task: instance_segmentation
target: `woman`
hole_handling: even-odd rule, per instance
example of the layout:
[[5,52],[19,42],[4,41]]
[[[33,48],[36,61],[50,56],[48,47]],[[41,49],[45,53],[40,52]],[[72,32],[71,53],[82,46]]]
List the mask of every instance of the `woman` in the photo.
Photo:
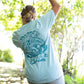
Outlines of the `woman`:
[[49,0],[52,6],[52,9],[46,14],[41,17],[42,18],[36,19],[36,12],[34,7],[29,5],[28,5],[24,8],[23,9],[21,14],[23,25],[21,28],[13,33],[13,39],[12,37],[13,42],[16,46],[21,48],[23,50],[25,57],[25,65],[26,63],[25,72],[26,77],[28,80],[29,84],[65,84],[64,82],[64,78],[62,69],[60,64],[57,58],[57,55],[56,55],[52,46],[50,35],[50,30],[55,21],[55,17],[56,17],[59,11],[60,7],[60,6],[57,2],[56,0]]

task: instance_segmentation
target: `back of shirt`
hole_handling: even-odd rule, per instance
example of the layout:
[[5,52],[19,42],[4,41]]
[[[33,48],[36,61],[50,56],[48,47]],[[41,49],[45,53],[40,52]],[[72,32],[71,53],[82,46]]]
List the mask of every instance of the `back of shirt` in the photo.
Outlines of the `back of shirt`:
[[54,80],[62,75],[61,67],[58,60],[55,55],[54,52],[51,41],[50,34],[50,29],[54,23],[55,21],[55,15],[53,11],[54,10],[50,10],[47,14],[44,15],[40,18],[34,21],[32,21],[27,24],[22,26],[18,31],[14,32],[13,37],[13,41],[16,46],[21,48],[23,51],[25,55],[25,61],[26,65],[25,74],[29,81],[36,83],[43,83],[50,82]]

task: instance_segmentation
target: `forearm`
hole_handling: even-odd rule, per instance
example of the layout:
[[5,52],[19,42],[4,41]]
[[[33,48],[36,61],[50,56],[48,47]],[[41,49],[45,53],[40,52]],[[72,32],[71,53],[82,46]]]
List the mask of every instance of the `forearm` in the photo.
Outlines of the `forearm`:
[[60,8],[60,4],[55,0],[49,0],[52,6],[52,10],[54,11],[55,15],[56,17],[59,12]]
[[59,7],[60,7],[60,4],[55,0],[49,0],[53,8],[54,6]]

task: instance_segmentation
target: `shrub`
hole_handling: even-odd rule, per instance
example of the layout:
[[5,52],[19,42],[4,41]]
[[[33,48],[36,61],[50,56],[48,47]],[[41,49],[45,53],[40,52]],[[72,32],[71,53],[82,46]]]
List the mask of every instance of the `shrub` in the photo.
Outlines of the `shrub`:
[[3,51],[1,49],[0,52],[0,61],[3,62],[13,62],[13,57],[11,53],[11,50],[8,49]]
[[84,84],[84,77],[80,78],[78,77],[74,77],[67,75],[65,75],[65,84]]

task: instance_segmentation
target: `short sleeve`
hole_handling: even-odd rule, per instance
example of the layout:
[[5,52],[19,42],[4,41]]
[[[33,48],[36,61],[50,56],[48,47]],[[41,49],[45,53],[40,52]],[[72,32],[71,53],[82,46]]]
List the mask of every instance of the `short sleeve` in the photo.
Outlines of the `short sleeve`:
[[16,30],[13,34],[12,39],[13,42],[16,47],[18,47],[22,48],[21,44],[18,33],[17,32]]
[[55,15],[53,10],[51,8],[51,10],[40,18],[38,19],[42,27],[41,26],[42,30],[44,27],[45,30],[49,30],[55,22]]

